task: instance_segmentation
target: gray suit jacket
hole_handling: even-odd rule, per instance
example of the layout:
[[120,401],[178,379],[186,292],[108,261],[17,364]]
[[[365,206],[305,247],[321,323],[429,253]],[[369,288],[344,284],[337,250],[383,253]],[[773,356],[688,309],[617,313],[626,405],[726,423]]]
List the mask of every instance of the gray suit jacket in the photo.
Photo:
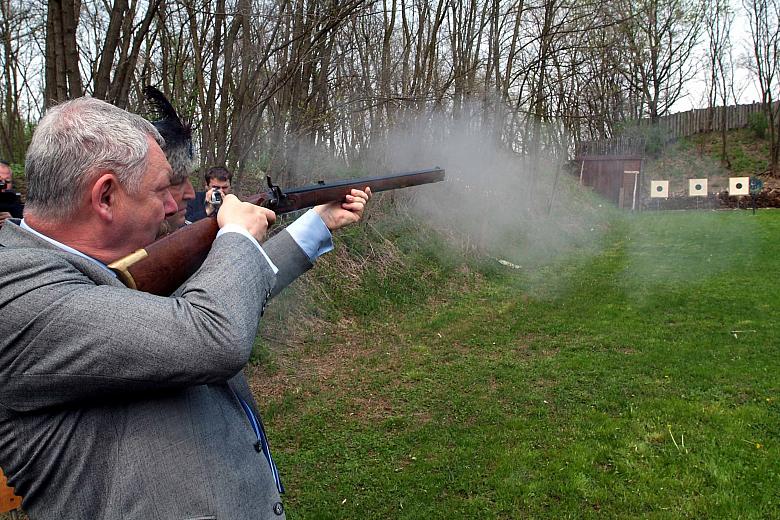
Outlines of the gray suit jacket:
[[280,271],[277,277],[251,242],[235,232],[218,237],[201,269],[171,297],[158,297],[124,288],[119,281],[95,263],[59,249],[8,222],[0,230],[0,465],[32,518],[85,519],[276,519],[285,516],[266,458],[255,449],[256,436],[235,394],[255,406],[242,371],[249,358],[258,323],[267,300],[312,265],[287,232],[281,232],[263,246]]

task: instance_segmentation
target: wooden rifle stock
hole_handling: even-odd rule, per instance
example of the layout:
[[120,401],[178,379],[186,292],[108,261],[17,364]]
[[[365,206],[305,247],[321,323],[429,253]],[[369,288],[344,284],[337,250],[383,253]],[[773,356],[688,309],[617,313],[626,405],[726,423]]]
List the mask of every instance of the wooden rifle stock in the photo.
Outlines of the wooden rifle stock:
[[[186,226],[144,248],[114,262],[109,265],[127,287],[152,294],[167,296],[171,294],[199,268],[207,256],[219,229],[216,218],[208,217]],[[444,180],[445,174],[444,169],[434,169],[383,176],[323,183],[292,189],[284,192],[268,179],[269,188],[266,192],[247,198],[246,201],[271,209],[277,214],[286,213],[344,199],[354,189],[370,188],[373,193],[436,182]]]

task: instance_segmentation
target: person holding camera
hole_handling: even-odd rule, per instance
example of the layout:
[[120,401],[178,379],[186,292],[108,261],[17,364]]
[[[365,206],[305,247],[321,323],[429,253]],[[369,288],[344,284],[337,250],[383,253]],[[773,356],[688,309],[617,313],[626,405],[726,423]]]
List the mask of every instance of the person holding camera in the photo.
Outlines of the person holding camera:
[[5,160],[0,160],[0,191],[13,190],[13,180],[12,171],[9,164]]
[[220,205],[225,196],[231,193],[231,186],[233,174],[226,167],[216,166],[208,169],[204,176],[206,190],[202,192],[196,192],[194,198],[188,202],[187,207],[186,220],[190,223],[212,215]]
[[20,195],[14,191],[12,171],[8,163],[0,159],[0,228],[7,219],[14,217],[21,217],[23,206],[21,203]]

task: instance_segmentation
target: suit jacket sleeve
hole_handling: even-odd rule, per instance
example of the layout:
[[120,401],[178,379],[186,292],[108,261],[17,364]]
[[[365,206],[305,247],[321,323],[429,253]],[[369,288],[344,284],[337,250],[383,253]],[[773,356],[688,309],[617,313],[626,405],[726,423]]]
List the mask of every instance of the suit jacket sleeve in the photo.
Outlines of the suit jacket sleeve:
[[0,300],[3,317],[0,324],[0,405],[13,410],[24,411],[82,400],[94,401],[122,394],[132,398],[132,394],[227,381],[245,365],[251,352],[258,322],[267,299],[312,265],[286,232],[267,243],[265,250],[280,269],[278,278],[252,243],[240,234],[227,233],[216,240],[203,266],[171,297],[159,297],[113,285],[98,285],[63,256],[39,249],[0,248],[0,284],[3,288]]

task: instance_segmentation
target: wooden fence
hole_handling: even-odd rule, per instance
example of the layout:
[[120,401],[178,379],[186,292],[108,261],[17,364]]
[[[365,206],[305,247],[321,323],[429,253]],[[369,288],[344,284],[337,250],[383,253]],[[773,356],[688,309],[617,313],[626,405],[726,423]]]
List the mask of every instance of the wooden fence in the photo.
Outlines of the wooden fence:
[[[658,126],[666,131],[669,140],[705,132],[722,130],[725,123],[725,130],[744,128],[748,126],[750,114],[764,112],[763,103],[744,104],[725,107],[719,107],[700,109],[694,109],[689,111],[672,114],[659,118]],[[639,126],[650,126],[650,120],[642,120]],[[777,112],[780,102],[775,102],[772,107],[773,111]]]
[[580,158],[586,156],[627,156],[636,155],[640,156],[644,155],[645,145],[644,137],[622,135],[611,139],[606,139],[591,141],[585,141],[577,142],[575,146],[575,157]]
[[[726,130],[744,128],[748,126],[750,114],[764,112],[763,103],[754,103],[750,104],[698,109],[672,114],[659,118],[657,126],[661,131],[662,137],[667,142],[680,138],[710,131],[720,131],[725,124]],[[636,154],[643,155],[644,151],[646,138],[642,129],[652,127],[650,119],[642,119],[638,125],[628,130],[626,134],[609,139],[577,142],[575,146],[575,157],[601,155],[629,155]],[[773,103],[772,109],[776,113],[780,113],[780,101]]]

